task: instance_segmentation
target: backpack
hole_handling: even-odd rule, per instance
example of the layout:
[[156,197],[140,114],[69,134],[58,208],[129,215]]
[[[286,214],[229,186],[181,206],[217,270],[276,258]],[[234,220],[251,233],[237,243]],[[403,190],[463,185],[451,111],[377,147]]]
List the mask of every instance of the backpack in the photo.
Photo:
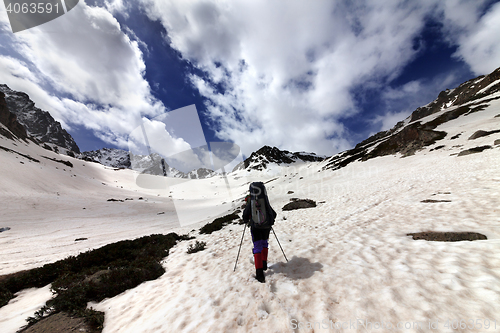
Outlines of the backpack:
[[263,229],[270,229],[274,223],[274,221],[276,214],[270,205],[265,187],[262,182],[254,182],[250,184],[250,208],[252,225],[256,228]]

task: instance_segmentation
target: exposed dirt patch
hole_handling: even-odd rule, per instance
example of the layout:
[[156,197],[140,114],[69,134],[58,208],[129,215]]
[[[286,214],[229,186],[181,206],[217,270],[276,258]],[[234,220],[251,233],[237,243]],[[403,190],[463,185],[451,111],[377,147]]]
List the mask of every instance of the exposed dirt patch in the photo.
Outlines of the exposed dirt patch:
[[407,236],[412,236],[414,240],[419,240],[436,241],[447,242],[468,241],[481,240],[485,240],[488,238],[484,235],[479,233],[471,232],[441,232],[425,231],[427,232],[413,233],[408,233]]
[[445,145],[440,145],[430,150],[431,151],[439,150],[440,149],[445,148]]
[[109,202],[124,202],[124,200],[111,198],[111,199],[106,200]]
[[36,333],[73,332],[77,332],[96,333],[101,332],[101,330],[93,329],[85,323],[84,319],[80,318],[74,318],[66,314],[61,312],[55,314],[43,319],[35,324],[18,332],[27,333]]
[[59,160],[57,159],[44,156],[40,156],[46,159],[51,160],[55,162],[63,164],[69,167],[73,167],[73,164],[71,162],[63,160]]

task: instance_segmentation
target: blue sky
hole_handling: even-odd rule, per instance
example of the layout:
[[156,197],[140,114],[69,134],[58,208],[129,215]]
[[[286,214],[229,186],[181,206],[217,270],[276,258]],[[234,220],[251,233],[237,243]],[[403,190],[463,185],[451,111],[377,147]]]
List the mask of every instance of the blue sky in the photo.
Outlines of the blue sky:
[[[6,12],[0,12],[0,81],[13,89],[27,92],[39,108],[49,111],[72,134],[82,151],[108,147],[128,149],[132,132],[144,118],[153,126],[156,118],[167,112],[195,104],[205,140],[235,142],[246,156],[266,144],[293,151],[306,151],[329,155],[353,147],[356,143],[381,130],[389,129],[417,108],[435,99],[441,90],[452,88],[469,79],[492,71],[500,66],[500,4],[496,1],[374,1],[175,1],[159,0],[121,1],[86,0],[56,20],[26,31],[12,34]],[[164,128],[165,143],[173,155],[196,144],[174,129]]]

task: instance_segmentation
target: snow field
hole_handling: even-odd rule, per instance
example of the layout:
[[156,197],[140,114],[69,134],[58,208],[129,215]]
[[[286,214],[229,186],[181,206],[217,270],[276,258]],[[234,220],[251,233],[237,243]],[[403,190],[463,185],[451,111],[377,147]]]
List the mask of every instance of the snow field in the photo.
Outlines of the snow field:
[[[18,215],[11,207],[10,231],[0,234],[0,244],[11,252],[0,254],[3,272],[10,272],[39,265],[105,242],[172,230],[179,233],[191,232],[197,239],[178,243],[164,260],[165,274],[157,280],[146,282],[113,298],[91,306],[106,313],[104,332],[293,332],[352,332],[381,331],[366,323],[390,323],[394,328],[399,323],[426,323],[440,321],[437,330],[413,327],[393,331],[416,332],[428,331],[457,332],[451,327],[444,327],[447,320],[474,320],[474,325],[463,332],[500,332],[500,311],[497,306],[500,300],[500,168],[499,147],[463,157],[449,156],[469,148],[492,143],[500,134],[467,141],[477,129],[490,130],[500,128],[500,105],[495,101],[486,110],[453,120],[436,128],[449,132],[446,138],[411,157],[387,156],[351,164],[340,170],[318,172],[324,164],[315,163],[260,172],[239,171],[230,175],[231,197],[224,195],[225,181],[220,177],[177,184],[157,197],[154,191],[135,188],[126,171],[117,172],[99,167],[95,174],[99,184],[83,185],[99,194],[101,179],[118,180],[117,187],[105,187],[106,192],[97,198],[80,197],[96,204],[111,195],[121,200],[130,193],[135,193],[133,205],[124,210],[120,203],[101,203],[102,217],[97,213],[90,218],[76,212],[79,191],[72,192],[62,210],[55,209],[42,213],[44,233],[34,228],[37,215],[24,200],[10,199],[6,191],[2,198],[17,205]],[[229,225],[210,235],[198,235],[199,226],[212,221],[219,208],[222,215],[231,209],[231,201],[243,198],[252,180],[266,181],[271,204],[279,214],[274,229],[290,262],[285,261],[272,232],[270,238],[269,267],[264,285],[255,280],[249,230],[246,231],[237,270],[233,270],[244,225]],[[428,231],[470,231],[484,233],[489,240],[453,243],[414,241],[406,233]],[[167,208],[177,205],[177,199],[197,223],[177,227]],[[280,209],[293,197],[314,199],[319,203],[316,208],[284,212]],[[0,309],[1,327],[13,327],[12,315],[20,312],[13,302]],[[193,254],[186,254],[187,247],[198,240],[207,242],[206,250]],[[18,194],[24,199],[38,200],[35,190],[28,189]],[[219,207],[208,213],[198,204],[204,199]],[[497,319],[497,327],[479,328],[477,323]],[[75,206],[74,219],[64,223],[50,216],[71,216]],[[73,241],[76,234],[89,236],[88,244]],[[138,203],[135,198],[145,191],[150,201]],[[346,327],[318,324],[333,323],[357,323]],[[24,298],[36,298],[35,291],[26,291]],[[446,200],[450,202],[424,203],[425,199]],[[1,151],[2,160],[14,158]],[[158,204],[150,215],[153,198]],[[155,215],[161,205],[165,215]],[[438,144],[447,147],[430,152]],[[458,139],[450,140],[456,133],[462,133]],[[171,227],[159,218],[172,221]],[[39,255],[42,246],[47,255]]]

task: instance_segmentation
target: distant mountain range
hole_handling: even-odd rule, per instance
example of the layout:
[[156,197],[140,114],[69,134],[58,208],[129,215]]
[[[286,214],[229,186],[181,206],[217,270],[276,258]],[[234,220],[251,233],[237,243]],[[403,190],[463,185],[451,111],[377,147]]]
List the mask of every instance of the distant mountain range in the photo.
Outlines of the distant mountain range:
[[[403,156],[408,156],[447,137],[447,133],[436,128],[450,120],[482,110],[493,100],[500,98],[492,95],[500,91],[500,67],[490,74],[467,81],[456,88],[442,91],[434,101],[417,109],[406,119],[396,124],[392,129],[380,132],[357,144],[354,148],[329,157],[303,152],[291,152],[268,146],[262,147],[236,166],[232,171],[245,170],[263,170],[272,165],[285,165],[300,162],[325,162],[323,169],[338,169],[356,161],[365,161],[372,158],[399,153]],[[8,86],[0,84],[0,122],[4,127],[0,127],[0,134],[8,137],[13,135],[20,139],[29,139],[45,148],[85,160],[99,163],[114,168],[132,168],[148,174],[166,175],[170,177],[196,179],[209,178],[218,174],[212,170],[202,168],[185,173],[171,167],[166,163],[162,164],[162,158],[159,154],[145,155],[132,155],[126,150],[105,148],[95,151],[81,152],[75,141],[48,112],[37,108],[26,93],[11,90]]]

